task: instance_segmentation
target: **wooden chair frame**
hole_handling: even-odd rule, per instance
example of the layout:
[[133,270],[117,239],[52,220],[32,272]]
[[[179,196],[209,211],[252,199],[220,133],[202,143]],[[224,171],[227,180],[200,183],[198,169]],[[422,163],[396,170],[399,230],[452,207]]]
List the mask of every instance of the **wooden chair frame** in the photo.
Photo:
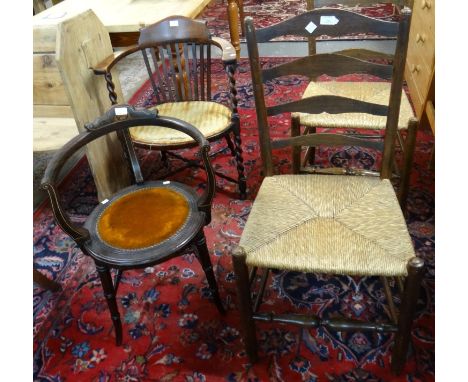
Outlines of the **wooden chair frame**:
[[[73,239],[84,254],[94,259],[114,326],[117,346],[122,343],[122,325],[116,299],[117,291],[123,270],[138,269],[158,264],[180,255],[190,250],[195,252],[206,275],[216,306],[220,312],[225,313],[219,294],[209,255],[203,230],[204,225],[209,224],[211,217],[211,205],[215,191],[215,177],[209,158],[210,145],[200,132],[194,127],[178,119],[158,116],[156,112],[145,110],[138,110],[128,105],[115,105],[106,114],[85,126],[86,130],[71,140],[54,155],[47,168],[41,185],[48,193],[55,219],[64,232]],[[100,241],[96,241],[96,235],[93,231],[90,222],[104,205],[100,203],[92,212],[84,226],[78,226],[70,221],[60,199],[58,189],[58,176],[65,163],[77,150],[90,143],[107,135],[116,133],[120,140],[128,168],[122,170],[130,172],[134,185],[118,192],[113,197],[127,194],[131,191],[143,187],[147,184],[144,180],[128,130],[130,127],[141,126],[161,126],[183,132],[193,138],[200,147],[199,152],[207,178],[207,185],[202,195],[188,199],[199,213],[197,219],[188,220],[184,228],[192,233],[192,237],[183,236],[180,229],[171,238],[156,246],[132,250],[130,256],[128,251],[103,245]],[[183,192],[186,188],[175,182],[171,182],[171,187]],[[116,276],[112,280],[111,269],[117,269]],[[163,185],[162,180],[151,184],[157,183]]]
[[[245,21],[247,40],[253,83],[264,175],[268,177],[274,175],[272,150],[292,146],[294,156],[302,146],[313,145],[325,143],[333,145],[352,145],[383,148],[383,157],[381,170],[379,175],[381,179],[389,179],[391,175],[401,96],[406,49],[411,16],[411,11],[406,7],[402,12],[402,19],[400,23],[377,21],[367,17],[342,10],[318,9],[306,13],[274,26],[255,30],[252,17],[247,17]],[[389,107],[335,96],[316,96],[275,106],[267,107],[265,103],[263,84],[266,80],[288,74],[302,74],[315,75],[311,71],[323,69],[325,63],[332,67],[333,60],[341,60],[346,63],[347,70],[362,69],[370,69],[388,74],[388,69],[379,65],[337,55],[325,55],[323,63],[315,61],[309,57],[295,63],[282,65],[261,71],[258,44],[285,33],[309,35],[304,27],[310,20],[319,26],[315,34],[324,33],[330,35],[352,31],[357,23],[362,22],[369,26],[380,26],[382,33],[397,33],[398,39],[392,74],[392,82]],[[392,371],[399,375],[404,365],[409,344],[412,320],[416,307],[421,280],[424,273],[424,261],[414,256],[407,262],[407,276],[405,281],[397,277],[403,295],[398,316],[391,296],[387,276],[381,276],[390,309],[391,321],[387,323],[372,323],[359,321],[333,320],[324,320],[318,317],[305,315],[262,313],[258,312],[270,269],[265,269],[255,301],[252,301],[250,288],[257,272],[257,267],[253,267],[250,272],[246,263],[247,255],[243,247],[237,246],[233,252],[233,263],[236,279],[243,336],[247,353],[252,363],[258,360],[255,321],[273,322],[295,324],[311,328],[321,326],[341,331],[346,330],[369,330],[395,333],[395,342],[392,359]],[[336,137],[326,133],[298,136],[271,141],[268,117],[286,112],[299,112],[311,113],[365,112],[387,116],[386,134],[383,146],[361,138],[344,136]],[[320,24],[320,16],[336,15],[341,22],[338,28]],[[351,170],[327,172],[329,174],[354,174]],[[298,176],[321,176],[317,175],[296,175]],[[292,130],[297,122],[293,120]]]
[[[238,184],[241,200],[246,197],[246,181],[243,164],[236,84],[235,79],[235,73],[237,62],[235,51],[232,45],[224,39],[210,36],[209,31],[204,21],[194,20],[181,16],[171,16],[141,30],[138,44],[130,47],[114,56],[111,56],[92,69],[95,74],[105,76],[111,104],[117,104],[118,100],[111,74],[112,68],[125,57],[138,52],[142,53],[158,103],[187,101],[194,100],[207,101],[211,100],[211,47],[215,47],[221,50],[221,59],[227,75],[229,94],[229,107],[231,111],[231,124],[219,134],[209,137],[209,141],[225,139],[228,147],[236,161],[238,176],[237,180],[218,172],[217,176]],[[198,165],[193,161],[187,161],[170,150],[190,147],[194,144],[185,144],[168,146],[164,145],[136,143],[137,145],[147,149],[161,150],[163,161],[168,154],[186,162],[187,166],[177,169],[180,171],[189,166]],[[151,60],[157,67],[159,61],[164,74],[153,73],[150,64]],[[161,87],[157,87],[156,81],[165,81],[167,94],[160,97]],[[200,70],[200,76],[190,78],[192,68]],[[190,54],[193,66],[187,61]],[[167,59],[169,65],[164,64]],[[164,50],[169,53],[164,54]]]

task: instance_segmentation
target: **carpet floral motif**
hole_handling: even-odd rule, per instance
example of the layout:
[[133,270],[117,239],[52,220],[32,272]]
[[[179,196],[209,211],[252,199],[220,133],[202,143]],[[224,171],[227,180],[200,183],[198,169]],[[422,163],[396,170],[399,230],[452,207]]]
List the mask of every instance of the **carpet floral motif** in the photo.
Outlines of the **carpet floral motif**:
[[[306,11],[306,0],[279,0],[273,1],[265,0],[261,1],[257,0],[244,0],[244,9],[245,17],[249,16],[253,16],[255,28],[263,28],[281,22]],[[227,0],[213,0],[205,9],[199,17],[199,18],[207,21],[209,28],[215,36],[230,40],[230,35],[228,25]],[[337,3],[329,5],[328,7],[350,10],[367,16],[374,17],[389,21],[395,21],[398,17],[398,12],[391,3],[378,3],[368,6],[346,6],[340,5],[338,0]],[[348,39],[381,38],[378,36],[374,36],[359,34],[340,36],[340,39]],[[297,36],[288,36],[275,39],[277,41],[301,41],[305,39]],[[330,37],[323,36],[318,39],[330,39]],[[241,37],[241,41],[246,40]]]
[[[34,288],[34,381],[180,381],[191,382],[214,381],[249,382],[258,381],[432,381],[434,376],[434,174],[428,168],[432,144],[431,133],[419,131],[408,205],[407,221],[417,254],[428,264],[412,333],[413,346],[403,373],[398,378],[389,374],[393,335],[358,332],[337,333],[322,328],[309,330],[287,325],[258,324],[260,361],[253,366],[249,364],[241,341],[235,284],[230,255],[231,249],[238,241],[261,181],[261,168],[256,121],[248,62],[244,60],[240,63],[237,78],[245,166],[248,179],[248,199],[240,201],[234,184],[218,178],[218,190],[213,205],[212,222],[205,230],[212,261],[227,314],[220,317],[212,301],[203,272],[193,253],[189,253],[160,265],[140,270],[124,272],[118,294],[118,303],[123,323],[123,345],[117,348],[111,321],[100,283],[91,259],[84,256],[54,222],[48,204],[43,205],[34,215],[34,264],[39,270],[62,285],[63,291],[55,294],[38,288]],[[372,277],[344,277],[278,271],[271,273],[263,304],[280,312],[312,312],[325,317],[343,316],[374,321],[386,320],[388,307],[380,280]],[[85,159],[61,185],[71,219],[81,223],[97,202],[94,184]],[[356,161],[366,168],[378,166],[380,158],[371,150],[363,152],[353,147],[322,148],[316,153],[316,163]],[[267,99],[274,104],[278,98],[297,99],[307,84],[302,77],[267,83]],[[165,173],[158,152],[138,150],[145,177],[156,180]],[[204,179],[201,169],[187,169],[171,177],[199,189]],[[235,162],[226,150],[213,160],[214,168],[231,176],[236,176]],[[216,69],[213,92],[220,101],[227,100],[227,88],[221,79],[224,74],[220,63]],[[274,117],[273,137],[289,135],[289,116]],[[276,151],[275,160],[277,170],[283,173],[290,172],[290,151]],[[147,106],[154,102],[147,83],[131,100],[134,105]],[[262,65],[267,66],[282,61],[278,58],[263,61]],[[363,76],[353,75],[338,80],[362,80]],[[183,150],[182,155],[193,155],[193,150]],[[169,166],[176,168],[178,161],[173,159]],[[212,150],[222,147],[218,142]]]

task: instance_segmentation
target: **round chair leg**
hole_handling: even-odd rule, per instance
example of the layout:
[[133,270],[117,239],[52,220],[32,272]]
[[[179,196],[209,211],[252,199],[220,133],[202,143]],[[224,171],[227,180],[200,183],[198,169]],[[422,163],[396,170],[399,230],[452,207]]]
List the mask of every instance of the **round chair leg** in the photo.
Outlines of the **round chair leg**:
[[122,342],[122,325],[120,315],[117,304],[116,299],[115,290],[113,284],[112,279],[109,268],[104,265],[96,264],[96,268],[99,275],[104,292],[105,297],[111,314],[111,318],[113,322],[116,338],[116,345],[120,346]]
[[243,250],[238,246],[233,252],[232,260],[233,262],[233,266],[236,277],[237,292],[240,315],[241,326],[243,330],[243,338],[246,352],[251,363],[257,362],[258,358],[256,334],[256,329],[253,317],[253,309],[250,291],[249,275],[246,263],[246,256]]
[[221,314],[225,314],[225,310],[222,303],[219,293],[218,287],[214,273],[208,249],[206,244],[206,240],[204,235],[203,232],[195,243],[197,248],[198,258],[206,276],[215,304],[218,310]]
[[398,330],[395,336],[395,342],[392,357],[392,370],[396,375],[400,374],[405,363],[411,334],[411,328],[418,298],[419,297],[421,281],[425,271],[424,262],[422,259],[414,257],[408,263],[408,275],[405,281],[404,292],[402,298],[398,323]]

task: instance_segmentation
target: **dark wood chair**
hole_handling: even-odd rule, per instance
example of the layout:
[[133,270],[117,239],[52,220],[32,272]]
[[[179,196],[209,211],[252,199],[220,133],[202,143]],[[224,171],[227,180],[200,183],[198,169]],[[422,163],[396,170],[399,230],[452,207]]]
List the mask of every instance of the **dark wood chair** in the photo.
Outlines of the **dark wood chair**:
[[[211,205],[215,190],[215,180],[208,154],[210,146],[199,130],[189,124],[178,119],[158,116],[157,111],[137,110],[127,105],[115,105],[103,116],[85,126],[86,130],[71,140],[54,155],[47,168],[42,183],[42,188],[48,192],[56,221],[65,232],[72,237],[84,254],[93,258],[99,275],[114,325],[117,346],[122,343],[122,326],[116,299],[120,278],[124,270],[141,268],[161,263],[190,250],[196,253],[207,278],[215,304],[220,312],[224,313],[206,243],[203,228],[211,219]],[[107,200],[102,201],[91,213],[82,227],[76,225],[68,218],[59,196],[57,184],[57,177],[64,164],[75,152],[84,146],[114,132],[118,134],[133,182],[131,186],[124,188]],[[203,163],[207,178],[205,192],[200,196],[188,186],[174,181],[144,181],[128,130],[142,125],[149,129],[155,125],[159,129],[172,129],[190,136],[199,146],[199,156]],[[111,269],[118,270],[113,281],[111,274]],[[114,171],[125,171],[128,169],[114,169]]]
[[[237,180],[216,171],[216,175],[238,184],[240,197],[245,199],[246,187],[242,154],[239,117],[237,107],[237,92],[235,86],[236,55],[233,47],[228,41],[211,36],[205,22],[191,19],[181,16],[172,16],[140,30],[138,44],[130,47],[115,57],[111,57],[93,69],[96,74],[105,76],[108,85],[109,97],[112,103],[122,102],[117,99],[110,70],[125,57],[134,54],[142,54],[154,94],[156,105],[162,115],[179,118],[195,126],[210,142],[224,139],[237,165],[238,176]],[[149,129],[143,126],[131,130],[131,137],[138,146],[162,151],[164,161],[167,154],[186,161],[188,166],[193,165],[193,161],[188,162],[172,150],[193,147],[194,140],[177,132],[166,131],[166,129]],[[226,90],[230,91],[226,104],[213,101],[211,92],[212,78],[211,72],[212,64],[212,49],[221,53],[221,59],[226,72]]]
[[[412,319],[417,303],[424,266],[423,261],[416,256],[398,200],[390,180],[402,90],[403,72],[411,13],[409,9],[403,9],[401,22],[385,22],[368,18],[352,12],[318,8],[271,27],[255,30],[252,18],[246,18],[246,33],[253,83],[263,167],[265,177],[253,205],[238,246],[234,251],[232,259],[236,276],[242,327],[247,354],[252,362],[257,361],[256,321],[299,324],[308,327],[322,326],[339,331],[373,331],[396,333],[392,361],[392,370],[399,374],[404,364],[410,337]],[[325,319],[321,316],[275,314],[259,310],[268,274],[270,269],[275,269],[339,275],[366,276],[380,276],[389,305],[390,319],[388,323],[363,322],[358,320]],[[397,33],[398,39],[393,70],[380,65],[338,55],[324,55],[308,56],[265,70],[261,69],[257,44],[287,31],[306,35],[311,23],[317,26],[318,31],[332,35],[349,31],[361,24],[384,33]],[[336,95],[314,96],[266,107],[263,85],[267,80],[291,74],[306,74],[329,69],[334,75],[366,71],[380,74],[393,72],[389,105],[385,106]],[[288,112],[331,113],[365,112],[387,117],[384,147],[364,138],[321,133],[278,139],[271,139],[268,117]],[[316,144],[360,146],[383,150],[380,174],[349,168],[330,168],[328,173],[276,175],[272,151],[291,146],[294,153],[302,147]],[[398,314],[389,289],[389,277],[395,277],[401,283],[403,294]],[[261,285],[253,304],[250,289],[251,281],[259,268],[264,269]],[[340,21],[334,25],[326,25],[333,16]]]

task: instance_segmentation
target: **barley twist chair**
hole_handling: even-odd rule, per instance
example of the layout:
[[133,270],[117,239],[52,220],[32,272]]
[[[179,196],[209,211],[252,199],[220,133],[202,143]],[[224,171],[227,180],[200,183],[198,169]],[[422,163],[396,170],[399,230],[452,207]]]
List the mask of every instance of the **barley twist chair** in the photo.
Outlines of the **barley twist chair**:
[[[390,180],[401,95],[405,57],[411,11],[404,8],[400,23],[374,20],[347,11],[316,9],[271,27],[255,30],[252,18],[246,17],[246,35],[252,74],[264,178],[252,207],[238,246],[234,249],[232,258],[236,279],[244,342],[251,362],[258,360],[255,321],[297,324],[308,327],[322,326],[336,331],[373,331],[396,333],[391,366],[395,373],[401,372],[409,343],[411,326],[424,269],[424,262],[416,256],[398,200]],[[320,26],[326,34],[334,34],[335,29],[350,29],[362,22],[369,27],[378,25],[398,35],[389,105],[385,106],[336,95],[323,95],[266,106],[263,83],[273,78],[331,67],[339,74],[350,70],[368,70],[383,71],[380,65],[349,58],[326,55],[323,63],[316,55],[298,59],[275,67],[261,70],[257,44],[281,33],[296,32],[308,33],[305,28],[311,23]],[[259,311],[268,274],[270,269],[339,275],[364,276],[380,276],[389,305],[390,322],[377,323],[355,320],[325,319],[320,316],[270,313]],[[268,117],[288,112],[305,112],[312,113],[367,112],[388,117],[383,147],[363,138],[322,133],[277,139],[271,139]],[[333,145],[351,145],[383,149],[380,173],[339,168],[324,174],[275,174],[272,150],[293,146],[293,152],[302,146],[316,145],[318,143]],[[397,279],[403,294],[398,314],[391,295],[388,281],[392,276]],[[251,296],[251,285],[259,268],[265,270],[254,302]],[[340,21],[334,25],[322,25],[335,16]]]
[[[206,243],[203,228],[211,219],[211,205],[215,190],[215,180],[208,154],[210,146],[199,130],[187,123],[174,118],[158,116],[157,111],[138,110],[128,105],[115,105],[106,114],[85,126],[86,130],[71,140],[55,154],[48,166],[42,181],[42,188],[48,192],[55,218],[58,224],[76,243],[83,253],[94,260],[102,285],[114,326],[117,346],[122,343],[122,325],[116,299],[117,292],[122,272],[129,269],[137,269],[161,263],[189,251],[195,251],[205,273],[215,304],[220,312],[224,313]],[[91,142],[114,133],[118,134],[128,168],[113,171],[129,171],[133,180],[133,185],[120,190],[94,208],[83,226],[77,226],[67,215],[59,194],[57,184],[59,172],[68,159],[81,148]],[[205,191],[201,196],[191,188],[181,183],[170,181],[144,181],[128,130],[140,126],[150,127],[155,126],[159,129],[172,129],[190,136],[199,146],[199,155],[203,163],[207,178]],[[115,276],[112,279],[111,269],[116,269]]]
[[[211,36],[205,22],[180,16],[171,16],[147,27],[141,29],[138,44],[112,56],[93,68],[95,74],[105,76],[111,104],[119,103],[112,78],[111,69],[125,57],[136,54],[142,55],[154,95],[156,105],[148,109],[157,108],[162,115],[178,118],[184,120],[193,125],[211,142],[224,139],[227,145],[220,152],[228,148],[236,163],[238,178],[234,179],[218,171],[216,175],[238,184],[241,199],[246,197],[246,182],[242,154],[239,116],[237,106],[237,91],[235,85],[236,56],[234,48],[228,41]],[[160,150],[165,164],[168,155],[175,157],[187,163],[173,172],[182,170],[197,163],[193,161],[187,161],[183,156],[176,154],[174,150],[193,147],[195,143],[193,139],[181,133],[141,126],[130,130],[132,139],[136,145],[148,149]],[[215,101],[212,96],[212,50],[221,54],[221,60],[227,76],[226,89],[229,94],[225,104]]]

